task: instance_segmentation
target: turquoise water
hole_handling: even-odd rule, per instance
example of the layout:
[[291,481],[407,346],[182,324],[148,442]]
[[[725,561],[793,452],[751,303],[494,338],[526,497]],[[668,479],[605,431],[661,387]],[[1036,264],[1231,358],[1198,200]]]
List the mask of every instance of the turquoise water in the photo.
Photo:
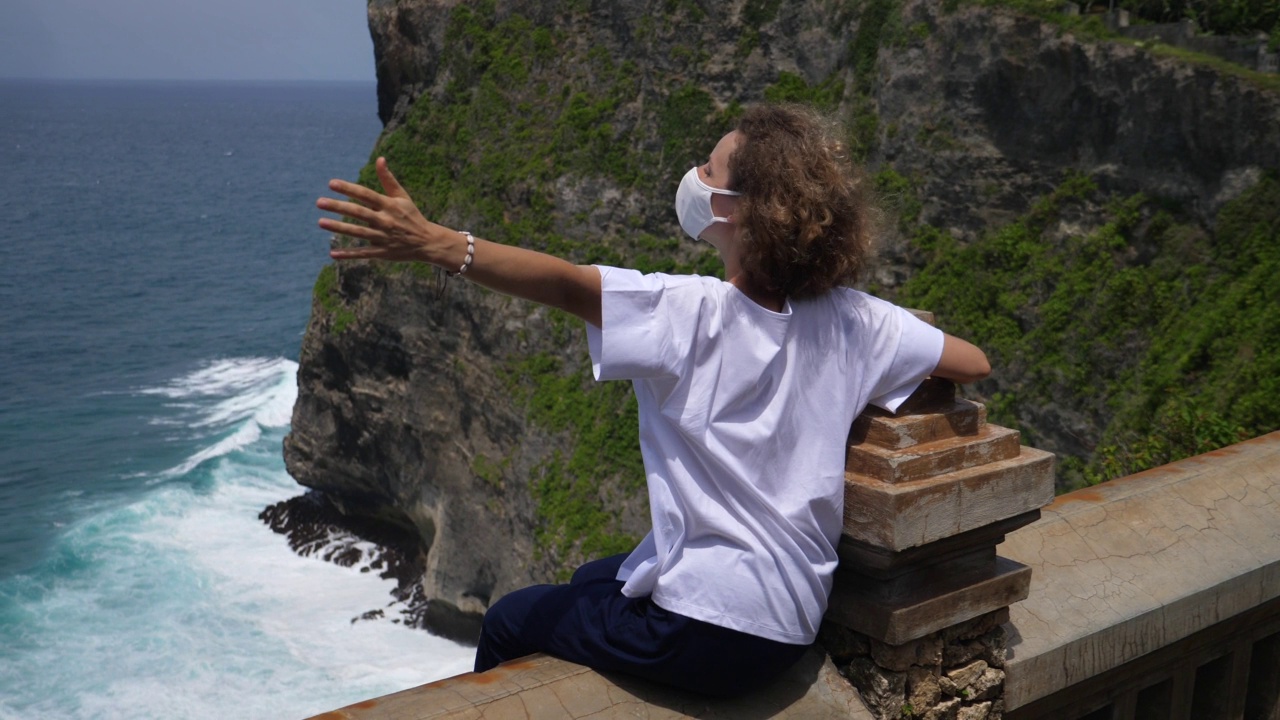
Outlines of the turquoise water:
[[310,307],[311,285],[326,259],[327,238],[315,228],[314,200],[331,176],[352,177],[365,161],[379,130],[373,84],[0,83],[0,251],[0,554],[0,718],[300,717],[466,670],[473,651],[387,621],[350,621],[388,603],[392,581],[296,555],[255,517],[263,507],[300,491],[284,471],[280,450],[296,392],[296,355]]

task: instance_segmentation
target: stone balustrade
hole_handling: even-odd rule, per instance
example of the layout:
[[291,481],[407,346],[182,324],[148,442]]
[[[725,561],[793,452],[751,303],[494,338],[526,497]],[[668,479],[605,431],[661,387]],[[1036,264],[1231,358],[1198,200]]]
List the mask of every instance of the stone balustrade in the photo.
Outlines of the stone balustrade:
[[1040,521],[1010,534],[1000,550],[1033,569],[1030,596],[1010,609],[1005,700],[1010,719],[1095,718],[1253,718],[1280,719],[1280,432],[1058,497]]
[[462,675],[327,713],[319,718],[818,718],[951,720],[1280,718],[1280,433],[1053,499],[1053,456],[1019,445],[1017,432],[987,424],[984,406],[958,397],[952,384],[930,378],[895,415],[871,408],[854,422],[847,459],[845,528],[839,549],[841,564],[818,647],[778,682],[740,699],[718,701],[538,655],[484,673]]

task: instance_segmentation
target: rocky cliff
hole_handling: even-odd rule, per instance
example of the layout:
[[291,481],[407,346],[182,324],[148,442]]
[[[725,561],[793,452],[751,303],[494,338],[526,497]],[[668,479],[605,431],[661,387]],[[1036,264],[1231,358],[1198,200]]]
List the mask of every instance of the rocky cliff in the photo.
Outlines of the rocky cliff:
[[[682,237],[670,207],[677,178],[707,153],[744,105],[767,99],[812,102],[842,117],[887,210],[880,259],[868,280],[874,289],[938,311],[942,327],[995,343],[996,377],[974,389],[1002,423],[1018,426],[1040,446],[1069,455],[1079,476],[1123,413],[1115,388],[1137,397],[1152,344],[1145,313],[1132,314],[1124,338],[1083,354],[1059,353],[1047,367],[1032,355],[1051,345],[1018,345],[1045,321],[1039,302],[1061,302],[1053,285],[1094,276],[1068,273],[1083,241],[1107,243],[1105,268],[1163,268],[1160,282],[1178,283],[1177,253],[1213,246],[1223,209],[1249,201],[1280,163],[1280,99],[1265,83],[1151,53],[1130,43],[1084,42],[1052,23],[977,4],[884,0],[643,0],[627,3],[515,0],[371,0],[368,13],[377,56],[379,113],[387,127],[377,146],[431,218],[500,241],[544,249],[575,259],[671,272],[716,272],[716,258]],[[398,527],[421,558],[428,624],[465,636],[488,603],[517,586],[554,579],[584,557],[625,550],[648,528],[630,389],[591,383],[581,328],[568,318],[451,280],[445,287],[425,268],[350,263],[322,272],[302,350],[298,399],[284,453],[290,473],[342,513]],[[1043,267],[1037,289],[975,291],[985,305],[965,308],[965,268],[1021,262],[1007,251],[1009,227]],[[1280,210],[1245,222],[1249,263],[1269,267]],[[1076,337],[1137,300],[1078,316]],[[1264,319],[1259,333],[1273,343],[1280,333]],[[1091,367],[1109,381],[1087,388]],[[1201,273],[1197,288],[1224,273]]]

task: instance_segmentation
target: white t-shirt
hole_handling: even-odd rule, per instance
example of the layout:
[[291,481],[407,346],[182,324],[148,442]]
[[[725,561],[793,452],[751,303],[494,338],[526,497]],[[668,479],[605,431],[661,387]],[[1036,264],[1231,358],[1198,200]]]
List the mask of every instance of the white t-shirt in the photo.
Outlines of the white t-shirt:
[[787,643],[813,643],[830,593],[841,527],[846,440],[854,417],[871,402],[893,411],[938,364],[944,334],[898,307],[855,290],[839,288],[817,299],[788,302],[780,314],[759,306],[728,283],[709,277],[650,274],[602,266],[602,328],[586,326],[596,380],[631,379],[638,399],[641,449],[648,483],[653,529],[625,561],[617,577],[628,597],[650,596],[663,609],[713,624]]

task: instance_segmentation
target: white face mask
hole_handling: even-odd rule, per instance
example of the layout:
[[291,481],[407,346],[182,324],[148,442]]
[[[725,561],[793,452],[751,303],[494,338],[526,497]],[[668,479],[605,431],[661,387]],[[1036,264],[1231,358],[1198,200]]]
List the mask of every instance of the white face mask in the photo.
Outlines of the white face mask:
[[739,192],[710,187],[702,181],[695,165],[682,179],[676,194],[675,207],[680,224],[686,233],[695,240],[698,240],[702,232],[715,223],[729,222],[728,218],[715,216],[711,206],[712,193],[733,196],[741,196]]

